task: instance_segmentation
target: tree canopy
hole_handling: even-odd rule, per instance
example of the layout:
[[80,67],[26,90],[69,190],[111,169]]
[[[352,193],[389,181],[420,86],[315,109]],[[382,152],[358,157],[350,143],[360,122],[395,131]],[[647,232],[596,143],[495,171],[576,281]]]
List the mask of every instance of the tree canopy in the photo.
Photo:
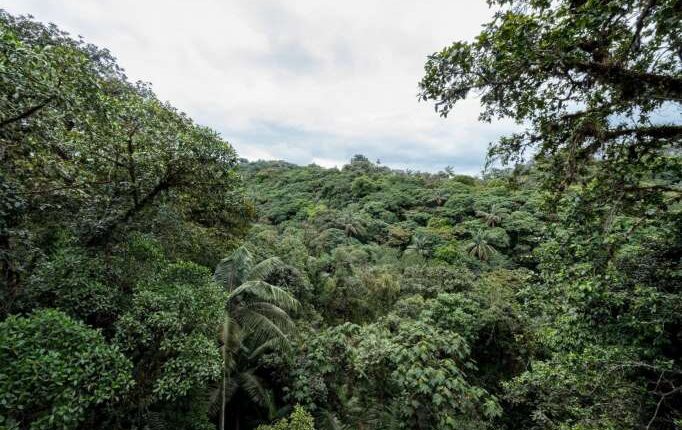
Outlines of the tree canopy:
[[450,167],[436,173],[392,170],[357,153],[343,168],[238,159],[232,147],[216,133],[156,97],[148,84],[130,82],[109,52],[73,38],[56,27],[0,12],[0,428],[15,430],[60,429],[137,429],[240,430],[385,429],[676,430],[682,426],[682,188],[680,103],[682,99],[682,6],[678,0],[489,0],[496,13],[472,42],[457,42],[428,57],[419,95],[445,117],[464,98],[479,94],[484,122],[510,117],[526,129],[490,145],[488,166],[480,176],[458,175]]

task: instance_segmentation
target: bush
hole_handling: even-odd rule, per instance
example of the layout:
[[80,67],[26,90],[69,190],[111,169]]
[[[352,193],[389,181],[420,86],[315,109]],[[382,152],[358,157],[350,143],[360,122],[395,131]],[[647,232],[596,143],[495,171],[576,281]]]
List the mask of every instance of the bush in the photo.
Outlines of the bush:
[[314,422],[313,418],[305,409],[298,405],[297,405],[289,418],[284,418],[272,425],[262,425],[257,428],[257,430],[314,430]]
[[74,247],[59,249],[43,261],[38,264],[28,281],[22,301],[22,307],[28,310],[39,307],[59,309],[71,316],[91,323],[110,320],[115,315],[120,299],[118,289],[114,286],[108,285],[103,275],[105,271],[104,266],[99,259],[88,256],[83,250]]
[[[141,375],[136,388],[152,401],[170,402],[188,395],[219,376],[221,365],[219,346],[215,337],[216,329],[224,315],[224,307],[227,299],[221,287],[212,281],[210,271],[202,266],[187,262],[177,262],[165,267],[154,282],[140,284],[135,288],[130,309],[118,319],[116,339],[124,350],[132,356],[140,357],[135,369],[145,369],[135,374]],[[145,354],[145,351],[155,351],[159,354]]]
[[132,386],[130,361],[114,346],[107,344],[101,333],[57,310],[48,309],[35,312],[25,317],[10,316],[0,324],[0,428],[26,428],[33,430],[53,428],[74,429],[91,413],[93,407],[106,401],[116,400]]

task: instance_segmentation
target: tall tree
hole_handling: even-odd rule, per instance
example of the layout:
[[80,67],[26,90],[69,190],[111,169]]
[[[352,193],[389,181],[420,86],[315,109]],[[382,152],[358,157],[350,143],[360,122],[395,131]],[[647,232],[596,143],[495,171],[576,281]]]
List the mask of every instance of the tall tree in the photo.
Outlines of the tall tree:
[[198,228],[210,229],[221,226],[223,236],[229,236],[229,226],[241,228],[250,218],[249,209],[243,200],[238,179],[234,172],[237,157],[231,146],[212,130],[196,125],[191,119],[168,104],[158,100],[147,85],[129,83],[108,52],[69,38],[55,27],[48,27],[0,12],[0,70],[0,103],[0,194],[7,205],[0,213],[0,266],[8,297],[2,300],[10,306],[18,293],[23,275],[29,271],[37,254],[32,251],[54,235],[54,230],[67,230],[85,246],[100,248],[141,223],[153,219],[161,207],[168,209],[178,218]]
[[[239,369],[239,361],[250,363],[264,351],[272,348],[279,349],[287,347],[288,343],[287,333],[293,328],[293,324],[287,312],[298,308],[298,302],[287,290],[266,282],[267,277],[285,264],[278,258],[274,257],[255,264],[251,253],[246,247],[242,246],[220,262],[215,271],[214,278],[228,293],[225,315],[221,330],[222,352],[224,366],[219,393],[220,404],[219,423],[220,430],[224,430],[226,426],[226,407],[231,397],[237,390],[241,381],[241,387],[255,399],[261,401],[265,399],[261,385],[251,369]],[[246,354],[247,360],[240,360],[239,354]]]
[[506,117],[528,126],[526,130],[504,138],[490,146],[488,164],[524,161],[531,153],[539,174],[550,191],[546,202],[555,222],[550,226],[549,239],[538,248],[540,286],[527,288],[526,295],[536,317],[540,350],[527,371],[510,385],[509,398],[531,419],[523,425],[538,428],[674,428],[679,425],[680,375],[679,345],[682,307],[678,286],[682,235],[679,228],[679,203],[682,198],[682,115],[682,3],[676,0],[489,0],[498,11],[473,42],[458,42],[429,57],[421,84],[421,98],[435,101],[437,111],[446,116],[456,103],[473,93],[480,94],[483,121]]
[[526,152],[536,152],[536,161],[551,164],[551,173],[546,176],[552,184],[562,190],[588,171],[589,161],[597,157],[605,163],[598,174],[611,180],[603,184],[611,196],[638,198],[643,194],[665,191],[680,193],[679,183],[660,174],[675,161],[658,155],[679,151],[682,132],[679,111],[682,95],[682,7],[677,0],[617,0],[605,1],[489,0],[489,4],[500,7],[473,42],[457,42],[430,56],[426,64],[426,73],[421,82],[421,99],[435,101],[436,110],[445,117],[456,103],[474,93],[479,94],[483,110],[480,117],[485,121],[505,116],[530,126],[528,130],[502,139],[489,150],[490,161],[520,161]]
[[[221,257],[215,250],[230,246],[243,232],[253,212],[243,198],[241,181],[235,172],[237,161],[233,148],[214,131],[194,123],[189,117],[156,97],[148,84],[130,83],[109,52],[69,36],[54,25],[43,25],[27,17],[14,17],[0,10],[0,319],[8,321],[12,314],[26,314],[44,308],[57,308],[63,314],[81,321],[56,321],[70,336],[78,330],[85,333],[70,359],[53,360],[56,354],[66,356],[61,349],[39,348],[72,382],[89,369],[89,357],[101,357],[117,342],[132,366],[135,383],[114,406],[109,389],[117,391],[122,385],[113,379],[109,388],[85,381],[69,406],[76,414],[57,408],[55,414],[48,413],[50,400],[43,402],[29,379],[17,373],[0,372],[21,391],[34,395],[45,414],[22,420],[18,428],[53,427],[65,419],[70,421],[62,427],[76,426],[81,417],[97,416],[85,424],[88,428],[141,428],[151,425],[151,416],[173,428],[204,428],[209,421],[198,395],[220,374],[220,356],[214,330],[223,316],[224,291],[211,280],[211,269]],[[69,397],[70,390],[61,379],[40,378],[39,385],[58,407],[54,393]],[[7,342],[16,363],[35,363],[31,352],[16,349],[22,339]],[[102,330],[91,335],[79,327],[88,324]],[[55,339],[43,336],[45,345],[59,346]],[[30,403],[22,400],[17,409],[29,408]],[[49,327],[45,318],[31,320]],[[8,425],[2,412],[0,427]],[[109,366],[120,367],[113,357]],[[68,342],[78,344],[78,335]]]

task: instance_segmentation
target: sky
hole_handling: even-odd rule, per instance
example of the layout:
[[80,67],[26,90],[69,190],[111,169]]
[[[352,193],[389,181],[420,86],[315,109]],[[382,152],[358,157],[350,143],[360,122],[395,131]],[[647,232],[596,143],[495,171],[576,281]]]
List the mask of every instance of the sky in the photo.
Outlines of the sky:
[[492,14],[484,0],[191,0],[3,0],[0,6],[12,14],[31,14],[39,21],[56,23],[60,28],[111,51],[130,79],[151,82],[157,95],[190,115],[195,120],[220,132],[235,148],[240,156],[249,159],[281,159],[304,165],[312,163],[327,167],[341,166],[357,153],[394,168],[436,172],[451,165],[457,173],[478,174],[483,166],[488,143],[516,128],[510,122],[478,123],[479,106],[476,98],[460,103],[445,120],[435,113],[431,103],[417,101],[418,85],[428,55],[457,40],[472,40]]

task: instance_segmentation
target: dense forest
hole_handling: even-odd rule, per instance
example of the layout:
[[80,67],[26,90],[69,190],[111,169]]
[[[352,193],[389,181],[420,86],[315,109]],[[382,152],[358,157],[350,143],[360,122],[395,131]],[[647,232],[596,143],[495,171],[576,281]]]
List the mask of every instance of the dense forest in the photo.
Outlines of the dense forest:
[[526,129],[491,144],[486,168],[480,176],[461,175],[449,168],[437,173],[394,170],[356,154],[342,169],[240,159],[227,141],[157,97],[146,83],[131,83],[110,53],[47,25],[0,11],[0,429],[204,429],[312,430],[317,429],[498,429],[561,430],[680,429],[682,422],[682,4],[679,0],[489,0],[495,16],[472,42],[456,42],[427,58],[418,97],[445,117],[461,99],[479,96],[482,121],[511,118]]

